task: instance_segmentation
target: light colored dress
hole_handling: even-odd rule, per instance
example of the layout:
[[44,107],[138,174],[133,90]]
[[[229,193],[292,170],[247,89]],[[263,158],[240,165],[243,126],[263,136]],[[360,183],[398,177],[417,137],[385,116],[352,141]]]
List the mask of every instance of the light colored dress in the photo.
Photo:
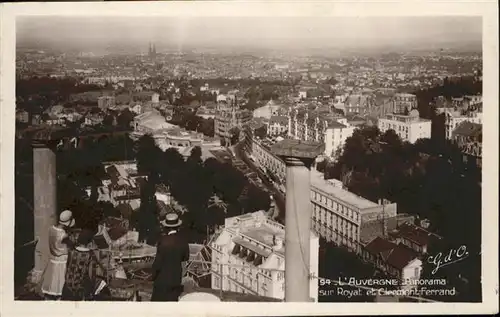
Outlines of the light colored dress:
[[62,241],[67,235],[64,229],[52,226],[49,232],[49,240],[50,258],[43,277],[42,292],[45,294],[55,296],[61,296],[65,281],[65,277],[68,254],[68,246]]

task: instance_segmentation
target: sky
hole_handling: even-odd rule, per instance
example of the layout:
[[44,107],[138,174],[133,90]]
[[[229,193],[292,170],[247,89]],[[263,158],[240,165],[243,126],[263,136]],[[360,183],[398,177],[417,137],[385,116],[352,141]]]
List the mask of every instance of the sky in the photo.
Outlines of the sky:
[[278,17],[274,18],[264,17],[182,17],[87,17],[20,17],[17,22],[17,34],[18,42],[24,44],[35,41],[60,45],[72,44],[81,47],[89,47],[107,45],[132,45],[147,46],[148,41],[155,42],[158,48],[175,48],[205,46],[215,47],[240,46],[261,48],[342,47],[362,47],[424,45],[462,45],[482,43],[481,17],[313,17]]

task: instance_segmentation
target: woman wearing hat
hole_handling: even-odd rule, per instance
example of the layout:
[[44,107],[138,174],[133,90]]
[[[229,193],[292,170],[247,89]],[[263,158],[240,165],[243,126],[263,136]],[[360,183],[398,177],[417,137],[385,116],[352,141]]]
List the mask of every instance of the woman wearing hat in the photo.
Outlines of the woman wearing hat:
[[93,300],[103,296],[102,292],[103,288],[107,288],[105,283],[106,277],[98,276],[98,267],[105,273],[108,271],[99,260],[91,246],[95,232],[88,229],[83,229],[80,233],[75,247],[69,249],[65,281],[62,298],[64,300],[80,301],[83,300]]
[[75,225],[75,221],[71,211],[65,210],[60,214],[58,223],[50,228],[49,233],[49,242],[50,258],[43,277],[42,290],[47,299],[58,299],[62,296],[62,292],[65,281],[66,265],[68,253],[68,247],[66,244],[66,240],[68,236],[67,230]]
[[164,231],[158,243],[156,256],[153,265],[153,277],[154,283],[151,301],[177,301],[182,291],[182,262],[189,260],[189,245],[186,240],[177,232],[182,222],[176,213],[170,213],[165,215],[164,219],[160,222]]

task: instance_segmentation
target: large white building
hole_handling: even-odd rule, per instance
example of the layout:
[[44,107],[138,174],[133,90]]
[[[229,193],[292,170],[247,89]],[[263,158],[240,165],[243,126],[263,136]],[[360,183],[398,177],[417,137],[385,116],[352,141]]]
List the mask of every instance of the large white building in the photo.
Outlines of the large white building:
[[311,173],[311,189],[312,219],[312,227],[321,237],[325,238],[328,242],[332,242],[339,246],[343,246],[352,251],[360,253],[362,245],[362,236],[363,224],[383,219],[396,217],[397,213],[397,205],[394,203],[390,204],[378,204],[359,196],[345,189],[340,181],[336,180],[325,180],[322,173],[313,170]]
[[236,101],[228,103],[219,103],[217,107],[216,114],[214,120],[214,125],[215,135],[229,142],[232,137],[231,130],[236,127],[240,129],[250,121],[252,120],[252,112],[246,109],[240,109],[238,106]]
[[263,172],[267,174],[271,174],[276,177],[279,184],[285,184],[286,176],[286,166],[283,160],[277,156],[276,156],[270,151],[270,147],[278,140],[272,139],[261,139],[254,137],[252,141],[252,157],[257,165],[257,166],[261,168]]
[[337,155],[343,147],[347,138],[353,135],[355,127],[349,124],[346,119],[341,116],[330,113],[315,112],[307,111],[300,109],[292,109],[289,113],[288,135],[293,138],[305,141],[313,141],[325,143],[325,149],[324,154],[329,157],[336,158]]
[[[230,291],[269,297],[280,299],[284,299],[285,293],[284,283],[285,255],[285,227],[280,224],[269,219],[263,211],[256,212],[226,219],[224,227],[210,245],[212,252],[212,289],[221,289],[225,291]],[[310,258],[309,269],[311,276],[318,276],[319,238],[311,231],[310,246]],[[310,298],[316,302],[318,298],[318,280],[311,277],[310,284]]]
[[419,118],[419,111],[413,108],[408,115],[398,114],[390,114],[385,117],[378,120],[378,127],[382,133],[392,129],[403,141],[407,141],[414,144],[418,139],[427,138],[431,138],[431,120]]
[[[354,194],[345,189],[341,181],[333,179],[325,180],[322,173],[312,169],[311,174],[311,189],[310,198],[312,210],[312,229],[320,236],[328,241],[347,248],[354,252],[360,252],[362,245],[370,240],[375,236],[383,233],[383,221],[387,221],[388,229],[395,226],[400,222],[407,220],[404,215],[397,215],[397,203],[376,203]],[[267,174],[272,174],[277,181],[278,188],[284,190],[286,185],[286,165],[280,158],[272,154],[269,149],[273,143],[270,139],[263,140],[255,139],[252,143],[252,156],[256,164]]]

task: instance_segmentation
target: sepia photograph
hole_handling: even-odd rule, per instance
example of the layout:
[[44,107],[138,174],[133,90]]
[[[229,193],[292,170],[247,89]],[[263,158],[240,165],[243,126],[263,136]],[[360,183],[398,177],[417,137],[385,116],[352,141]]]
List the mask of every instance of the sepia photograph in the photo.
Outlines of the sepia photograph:
[[427,304],[484,303],[484,223],[486,212],[498,214],[498,208],[486,211],[483,189],[483,125],[499,100],[483,97],[484,18],[480,15],[401,16],[327,16],[133,15],[16,15],[15,20],[15,90],[12,110],[15,124],[11,191],[12,195],[13,272],[2,279],[11,278],[13,302],[154,302],[379,303]]

